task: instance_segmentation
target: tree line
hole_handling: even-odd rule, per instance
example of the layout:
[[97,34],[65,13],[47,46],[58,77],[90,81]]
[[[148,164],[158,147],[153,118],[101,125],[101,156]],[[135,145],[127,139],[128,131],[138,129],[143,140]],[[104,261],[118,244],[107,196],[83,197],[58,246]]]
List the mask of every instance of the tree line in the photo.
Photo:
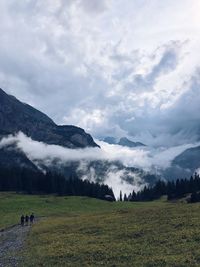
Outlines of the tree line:
[[[106,185],[79,179],[77,175],[73,173],[67,178],[61,174],[53,172],[47,172],[45,173],[33,170],[21,168],[6,168],[0,167],[0,191],[9,191],[24,192],[30,194],[56,194],[62,196],[64,195],[69,196],[86,196],[106,200],[116,200],[112,189]],[[196,173],[189,179],[178,179],[175,181],[167,181],[159,180],[152,186],[146,186],[137,193],[134,191],[128,195],[124,194],[124,196],[120,190],[120,201],[150,201],[158,199],[163,195],[167,195],[168,200],[176,199],[184,197],[188,194],[190,194],[189,202],[200,202],[200,176]]]
[[136,193],[135,191],[134,191],[128,195],[124,194],[124,196],[121,191],[120,193],[120,201],[150,201],[158,199],[163,195],[167,195],[167,199],[169,200],[176,199],[184,197],[188,194],[191,194],[189,199],[187,199],[191,202],[196,202],[200,201],[200,177],[196,172],[194,175],[189,178],[191,179],[178,179],[175,181],[164,181],[160,180],[156,182],[153,186],[146,186],[140,191]]
[[114,194],[111,188],[106,185],[92,182],[85,180],[78,179],[77,174],[72,174],[67,178],[60,174],[52,172],[47,172],[45,173],[23,168],[0,168],[0,191],[9,191],[24,192],[30,194],[57,194],[61,196],[65,195],[70,196],[86,196],[100,199],[105,200],[115,200]]

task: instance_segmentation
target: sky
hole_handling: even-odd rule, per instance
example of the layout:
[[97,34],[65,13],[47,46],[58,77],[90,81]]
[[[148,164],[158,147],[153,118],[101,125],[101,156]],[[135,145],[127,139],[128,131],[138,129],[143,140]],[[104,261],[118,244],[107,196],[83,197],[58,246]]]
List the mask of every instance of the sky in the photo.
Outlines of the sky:
[[135,141],[143,142],[149,146],[160,147],[164,146],[168,147],[194,143],[198,140],[200,131],[198,126],[200,117],[200,55],[199,51],[200,43],[200,0],[168,0],[164,1],[156,0],[50,0],[43,1],[31,0],[0,0],[0,7],[1,12],[0,21],[0,87],[9,93],[41,110],[50,116],[57,124],[72,124],[82,127],[96,138],[107,136],[121,137],[126,136]]

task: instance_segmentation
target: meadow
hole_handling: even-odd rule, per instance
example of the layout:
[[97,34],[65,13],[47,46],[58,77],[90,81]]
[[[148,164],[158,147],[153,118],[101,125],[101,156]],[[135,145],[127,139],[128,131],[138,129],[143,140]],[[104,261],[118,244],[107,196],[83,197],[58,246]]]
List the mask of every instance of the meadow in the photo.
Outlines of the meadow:
[[38,222],[34,224],[28,236],[23,250],[20,255],[23,259],[22,266],[68,266],[72,267],[87,266],[99,266],[120,267],[131,266],[144,267],[162,266],[177,267],[200,266],[200,204],[187,204],[183,202],[167,202],[164,198],[158,201],[137,203],[121,202],[112,203],[83,197],[31,196],[7,193],[0,193],[0,229],[18,222],[20,214],[33,212],[40,218]]

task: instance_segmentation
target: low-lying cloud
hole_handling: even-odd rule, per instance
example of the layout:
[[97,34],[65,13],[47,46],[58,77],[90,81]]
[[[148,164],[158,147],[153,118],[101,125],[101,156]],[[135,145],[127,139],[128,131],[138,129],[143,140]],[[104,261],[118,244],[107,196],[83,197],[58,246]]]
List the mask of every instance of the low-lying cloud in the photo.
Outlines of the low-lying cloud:
[[[173,159],[188,148],[199,146],[200,143],[182,145],[169,148],[161,148],[157,149],[153,148],[145,147],[130,148],[117,145],[111,145],[104,142],[96,140],[102,149],[96,148],[72,149],[66,148],[56,145],[48,145],[41,142],[35,141],[20,132],[18,134],[9,136],[4,138],[0,141],[0,148],[6,147],[11,145],[15,145],[17,149],[24,152],[30,160],[36,164],[38,161],[42,162],[47,166],[51,165],[56,160],[64,164],[66,164],[72,161],[78,161],[83,163],[78,167],[84,169],[84,165],[91,161],[102,160],[106,160],[111,162],[116,161],[121,161],[125,167],[134,167],[142,169],[147,172],[158,172],[167,168],[170,166]],[[136,190],[141,189],[145,183],[139,175],[130,173],[134,182],[131,184],[123,180],[123,170],[118,170],[111,165],[106,172],[106,176],[104,182],[113,188],[114,192],[118,195],[120,190],[129,194],[133,189]],[[95,169],[91,167],[88,174],[82,177],[84,179],[90,177],[90,180],[96,181],[96,176]]]

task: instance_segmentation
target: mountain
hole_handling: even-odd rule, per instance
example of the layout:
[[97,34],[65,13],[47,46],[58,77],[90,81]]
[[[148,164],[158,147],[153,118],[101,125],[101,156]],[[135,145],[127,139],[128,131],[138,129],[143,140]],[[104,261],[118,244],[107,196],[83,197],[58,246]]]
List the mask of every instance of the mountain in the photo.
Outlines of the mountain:
[[162,171],[162,175],[165,179],[170,180],[174,180],[180,178],[188,178],[196,172],[200,167],[200,146],[196,147],[187,149],[177,156],[175,157],[171,163],[171,166]]
[[130,147],[132,148],[133,147],[146,146],[142,143],[138,142],[134,142],[125,137],[123,137],[119,140],[118,145]]
[[59,126],[54,123],[48,116],[29,105],[21,102],[13,96],[7,94],[0,88],[0,137],[4,136],[8,134],[14,134],[20,131],[30,137],[34,140],[43,142],[47,144],[52,144],[70,148],[98,147],[98,145],[94,142],[93,138],[82,129],[78,127],[70,125],[65,125]]
[[197,147],[191,148],[190,148],[186,150],[176,157],[173,161],[173,165],[177,165],[181,167],[182,168],[189,169],[193,171],[194,171],[199,168],[200,168],[200,146]]
[[16,149],[15,150],[15,146],[8,146],[4,148],[1,148],[0,151],[0,168],[18,168],[18,167],[32,170],[37,171],[38,169],[38,167],[30,160],[28,158],[23,152]]
[[102,140],[105,142],[109,144],[114,144],[128,147],[132,148],[135,147],[146,146],[143,143],[139,142],[134,142],[130,140],[126,137],[119,138],[121,139],[118,142],[116,138],[112,137],[108,136],[110,137],[106,137]]
[[[6,138],[2,142],[2,138],[7,137],[10,133],[12,135],[21,131],[27,136],[32,138],[33,140],[47,144],[58,145],[64,147],[71,148],[100,147],[94,142],[93,138],[82,129],[75,126],[57,126],[48,116],[29,105],[21,102],[14,97],[5,93],[1,88],[0,90],[0,167],[30,169],[32,170],[53,171],[63,174],[67,179],[76,176],[83,179],[88,179],[91,181],[105,182],[109,179],[113,179],[120,183],[124,183],[141,186],[145,183],[153,183],[157,178],[157,177],[135,168],[127,168],[122,163],[114,161],[98,160],[87,161],[89,160],[72,161],[68,160],[63,162],[61,158],[50,158],[46,160],[42,160],[35,158],[31,158],[29,154],[25,154],[23,148],[19,148],[16,140],[6,143]],[[135,143],[125,138],[120,138],[119,144],[133,147],[144,144],[139,143]],[[106,140],[111,142],[110,143],[114,142],[113,138]]]
[[117,144],[116,138],[112,137],[108,136],[110,137],[106,137],[102,140],[105,142],[109,144]]

